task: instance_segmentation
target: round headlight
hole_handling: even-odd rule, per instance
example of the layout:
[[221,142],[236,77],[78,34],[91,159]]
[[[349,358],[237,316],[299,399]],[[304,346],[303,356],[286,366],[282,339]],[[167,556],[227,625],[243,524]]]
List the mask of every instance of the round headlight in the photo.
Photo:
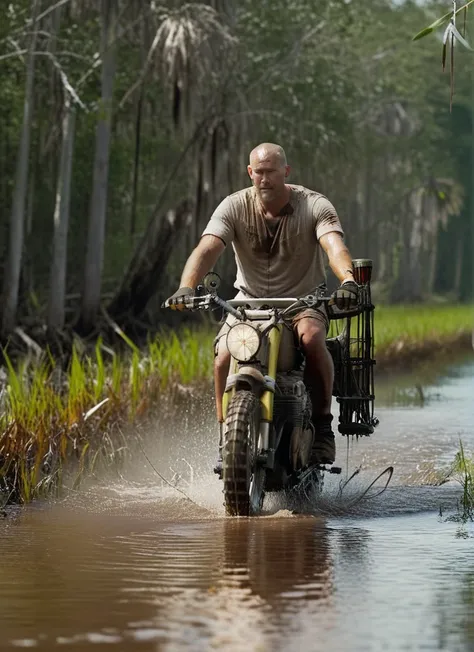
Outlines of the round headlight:
[[228,332],[226,342],[230,354],[240,362],[246,362],[253,358],[259,350],[260,344],[260,333],[252,326],[246,323],[236,323]]

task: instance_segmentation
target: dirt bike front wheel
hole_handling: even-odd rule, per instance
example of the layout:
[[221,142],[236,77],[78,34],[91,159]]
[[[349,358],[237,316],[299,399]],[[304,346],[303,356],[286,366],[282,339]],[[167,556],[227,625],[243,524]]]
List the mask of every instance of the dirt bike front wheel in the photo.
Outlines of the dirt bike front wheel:
[[225,505],[227,514],[237,516],[250,516],[259,514],[263,506],[265,477],[265,468],[258,463],[257,452],[260,422],[260,401],[250,390],[239,390],[234,395],[229,405],[226,419],[223,452],[223,473]]

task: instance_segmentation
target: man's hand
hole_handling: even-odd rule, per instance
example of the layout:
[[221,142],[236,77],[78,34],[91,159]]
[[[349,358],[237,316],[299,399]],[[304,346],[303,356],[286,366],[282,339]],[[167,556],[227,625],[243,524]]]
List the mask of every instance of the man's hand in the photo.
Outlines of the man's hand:
[[332,293],[329,305],[336,305],[337,308],[341,310],[348,310],[356,306],[359,300],[359,285],[353,281],[347,281],[340,285],[338,289]]
[[186,298],[194,296],[195,290],[189,287],[181,287],[170,297],[165,302],[165,307],[169,307],[173,310],[178,310],[182,311],[186,308],[185,303]]

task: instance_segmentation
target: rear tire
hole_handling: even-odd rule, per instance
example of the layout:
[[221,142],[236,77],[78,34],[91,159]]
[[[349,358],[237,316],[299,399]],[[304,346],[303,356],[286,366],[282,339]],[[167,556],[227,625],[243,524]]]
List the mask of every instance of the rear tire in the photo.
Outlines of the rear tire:
[[224,494],[226,513],[233,516],[250,516],[259,514],[263,505],[265,477],[265,468],[257,463],[257,453],[260,419],[260,400],[249,390],[239,390],[234,395],[229,405],[226,421],[223,451],[223,470]]

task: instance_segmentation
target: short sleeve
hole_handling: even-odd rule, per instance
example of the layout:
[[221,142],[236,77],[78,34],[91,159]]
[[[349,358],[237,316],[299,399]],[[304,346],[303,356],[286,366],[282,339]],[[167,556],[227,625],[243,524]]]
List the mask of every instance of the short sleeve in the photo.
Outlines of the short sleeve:
[[227,197],[218,205],[211,217],[202,235],[213,235],[223,240],[224,244],[229,245],[234,240],[235,234],[235,229],[233,216],[234,214],[232,203],[230,197]]
[[315,220],[315,225],[316,237],[318,241],[324,235],[330,232],[339,232],[342,236],[344,233],[337,213],[331,202],[325,196],[319,196],[315,201],[313,207],[313,216]]

